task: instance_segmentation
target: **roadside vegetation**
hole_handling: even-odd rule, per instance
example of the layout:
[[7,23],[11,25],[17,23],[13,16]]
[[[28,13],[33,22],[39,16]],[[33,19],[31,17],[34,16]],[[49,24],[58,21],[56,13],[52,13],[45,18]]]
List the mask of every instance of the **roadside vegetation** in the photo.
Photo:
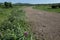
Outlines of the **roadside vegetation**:
[[26,15],[25,17],[25,12],[21,9],[23,8],[19,6],[15,6],[10,3],[6,2],[5,1],[4,5],[1,6],[0,4],[0,40],[35,40],[33,38],[33,34],[30,29],[29,24],[25,21]]
[[60,13],[60,5],[58,4],[47,4],[49,5],[46,4],[44,5],[39,5],[32,7],[35,9],[47,11],[52,12],[56,12]]

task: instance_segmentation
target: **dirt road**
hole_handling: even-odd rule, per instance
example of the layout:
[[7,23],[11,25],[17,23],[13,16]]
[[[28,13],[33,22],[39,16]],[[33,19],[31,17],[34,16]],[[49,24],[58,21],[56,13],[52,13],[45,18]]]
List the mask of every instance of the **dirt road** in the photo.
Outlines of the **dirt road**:
[[31,7],[27,7],[23,10],[27,12],[26,13],[27,19],[31,26],[32,31],[34,34],[36,38],[36,40],[60,40],[60,13],[50,13],[45,11],[41,11],[33,9]]

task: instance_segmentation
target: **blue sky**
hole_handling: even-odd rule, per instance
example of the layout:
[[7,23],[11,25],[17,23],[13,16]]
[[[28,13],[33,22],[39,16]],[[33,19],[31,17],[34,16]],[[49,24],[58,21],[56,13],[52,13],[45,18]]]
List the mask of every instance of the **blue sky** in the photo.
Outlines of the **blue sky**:
[[0,0],[0,2],[5,2],[6,1],[16,3],[30,3],[37,4],[41,4],[44,3],[42,4],[47,3],[60,3],[60,0]]

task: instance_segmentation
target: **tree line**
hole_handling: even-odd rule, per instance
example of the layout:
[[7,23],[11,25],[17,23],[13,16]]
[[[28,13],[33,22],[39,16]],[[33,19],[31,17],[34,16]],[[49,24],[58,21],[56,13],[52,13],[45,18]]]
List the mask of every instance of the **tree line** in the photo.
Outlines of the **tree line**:
[[10,2],[3,2],[5,3],[0,3],[0,7],[8,8],[12,8],[13,6],[14,5]]
[[12,3],[10,2],[4,2],[4,4],[5,8],[9,8],[12,7]]

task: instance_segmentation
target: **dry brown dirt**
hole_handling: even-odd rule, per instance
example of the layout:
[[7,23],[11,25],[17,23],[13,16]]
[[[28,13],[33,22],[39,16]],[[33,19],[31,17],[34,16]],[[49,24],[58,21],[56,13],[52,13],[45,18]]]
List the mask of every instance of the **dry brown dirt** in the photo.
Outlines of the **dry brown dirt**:
[[36,36],[36,40],[60,40],[60,13],[55,13],[43,11],[41,11],[34,9],[31,7],[28,7],[24,8],[24,11],[26,11],[27,20],[30,24],[31,30],[32,28],[32,33],[33,31],[35,38]]

